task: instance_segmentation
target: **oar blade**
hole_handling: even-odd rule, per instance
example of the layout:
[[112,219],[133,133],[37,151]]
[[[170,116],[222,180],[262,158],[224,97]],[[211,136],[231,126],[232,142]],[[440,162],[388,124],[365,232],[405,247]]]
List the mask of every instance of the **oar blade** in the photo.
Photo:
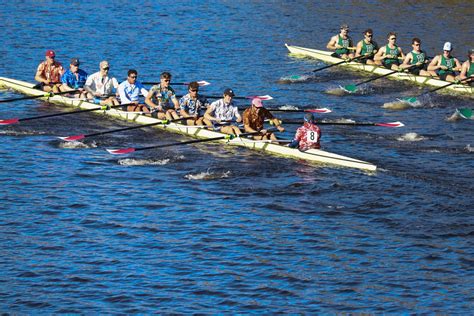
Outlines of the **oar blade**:
[[59,139],[70,142],[75,141],[81,140],[85,138],[85,135],[83,134],[79,135],[76,135],[64,137],[58,137]]
[[268,100],[272,100],[274,98],[269,95],[262,95],[260,96],[247,96],[246,98],[250,99],[254,99],[257,98],[264,101]]
[[415,97],[409,97],[405,98],[403,98],[400,100],[410,103],[415,103],[417,102],[417,98]]
[[128,154],[134,152],[135,152],[135,148],[123,148],[121,149],[105,149],[111,154],[117,155],[122,154]]
[[341,88],[344,90],[351,93],[356,92],[358,88],[357,87],[355,84],[349,84],[351,85],[347,85]]
[[205,86],[210,85],[210,83],[206,81],[203,80],[201,81],[196,82],[200,85],[198,86]]
[[405,126],[402,122],[396,121],[398,122],[381,123],[375,123],[376,126],[387,127],[389,127],[396,128]]
[[308,109],[304,110],[305,112],[318,113],[330,113],[333,111],[327,108],[320,108],[318,109]]
[[465,119],[472,119],[473,117],[473,109],[467,108],[459,108],[455,110],[459,113],[459,115]]
[[8,125],[15,124],[19,122],[19,119],[17,118],[13,118],[15,119],[10,119],[0,120],[0,125]]

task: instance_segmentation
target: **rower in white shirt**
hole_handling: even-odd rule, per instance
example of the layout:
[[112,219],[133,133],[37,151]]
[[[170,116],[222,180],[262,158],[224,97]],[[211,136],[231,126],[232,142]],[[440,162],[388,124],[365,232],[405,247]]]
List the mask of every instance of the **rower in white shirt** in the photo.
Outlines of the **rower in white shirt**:
[[84,86],[85,90],[93,95],[94,95],[94,101],[96,104],[107,105],[116,105],[120,104],[114,94],[114,89],[117,89],[119,84],[115,77],[108,77],[109,69],[110,69],[108,61],[104,61],[100,62],[100,71],[89,76]]
[[216,125],[216,130],[226,134],[230,134],[237,135],[242,134],[238,126],[232,124],[232,121],[239,123],[243,120],[239,113],[237,108],[233,102],[233,98],[235,95],[232,89],[226,89],[223,94],[223,98],[213,102],[207,109],[203,117]]
[[127,80],[123,81],[118,87],[118,92],[120,99],[121,104],[128,104],[128,106],[124,106],[121,110],[128,111],[138,111],[146,113],[150,112],[147,106],[139,103],[140,94],[146,97],[148,92],[145,88],[142,83],[137,80],[138,74],[135,69],[128,70]]

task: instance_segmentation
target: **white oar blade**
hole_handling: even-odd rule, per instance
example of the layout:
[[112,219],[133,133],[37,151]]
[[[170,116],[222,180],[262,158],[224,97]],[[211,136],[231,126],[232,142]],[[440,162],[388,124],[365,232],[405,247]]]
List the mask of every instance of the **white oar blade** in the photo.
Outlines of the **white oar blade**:
[[396,128],[405,126],[402,122],[397,121],[397,122],[382,123],[378,123],[374,124],[377,126],[386,127],[391,127]]
[[210,83],[206,81],[202,80],[204,81],[200,81],[196,82],[200,85],[198,86],[205,86],[210,85]]
[[311,109],[305,110],[305,112],[320,113],[330,113],[333,111],[327,108],[320,108],[318,109]]
[[15,118],[14,119],[10,119],[0,120],[0,125],[6,125],[15,124],[19,122],[19,119]]
[[114,155],[122,154],[126,154],[131,153],[135,151],[135,148],[125,148],[121,149],[105,149],[111,154],[116,154]]
[[259,99],[263,101],[267,100],[271,100],[274,98],[269,95],[263,95],[259,96],[255,95],[257,96],[248,96],[245,98],[251,99],[255,99],[255,98]]
[[85,135],[81,134],[82,135],[78,135],[63,137],[57,137],[60,139],[66,141],[77,141],[85,138]]

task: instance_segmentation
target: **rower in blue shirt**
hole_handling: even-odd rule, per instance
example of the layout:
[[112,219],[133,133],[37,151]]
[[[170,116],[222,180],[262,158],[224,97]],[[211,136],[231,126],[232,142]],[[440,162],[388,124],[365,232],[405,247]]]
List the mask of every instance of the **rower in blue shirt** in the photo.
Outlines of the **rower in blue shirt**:
[[118,91],[120,98],[120,102],[125,106],[121,109],[124,111],[138,111],[146,113],[150,113],[150,112],[147,106],[143,104],[139,104],[139,100],[140,94],[143,96],[147,96],[148,92],[145,88],[142,83],[137,80],[138,74],[135,69],[129,69],[128,72],[127,80],[123,81],[118,87]]
[[70,68],[61,76],[62,88],[63,91],[69,91],[78,90],[80,91],[70,94],[74,97],[79,98],[83,97],[91,99],[92,95],[83,90],[84,85],[87,79],[88,75],[85,71],[79,68],[80,62],[78,58],[72,58],[70,62]]

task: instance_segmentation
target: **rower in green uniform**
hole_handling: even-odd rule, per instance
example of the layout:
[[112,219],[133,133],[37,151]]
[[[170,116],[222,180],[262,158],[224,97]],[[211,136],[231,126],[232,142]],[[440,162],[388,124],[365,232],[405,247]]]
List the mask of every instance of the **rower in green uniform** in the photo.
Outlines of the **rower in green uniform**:
[[374,56],[377,52],[379,48],[377,43],[373,40],[373,33],[372,29],[369,28],[363,32],[364,36],[364,39],[358,42],[357,47],[356,45],[355,57],[364,56],[372,56],[361,60],[359,61],[363,63],[371,65],[375,64],[374,60]]
[[378,50],[378,51],[374,58],[376,64],[383,66],[388,69],[397,70],[399,69],[400,61],[405,58],[404,52],[403,54],[402,48],[397,46],[396,43],[397,36],[395,32],[390,32],[387,37],[388,40],[388,44]]
[[428,76],[436,76],[436,74],[433,70],[432,72],[427,71],[427,57],[425,52],[421,48],[421,40],[418,38],[412,38],[412,47],[413,47],[412,51],[407,54],[404,60],[402,65],[400,65],[400,69],[404,69],[408,68],[408,72],[409,72],[415,75]]
[[458,59],[452,56],[451,57],[452,45],[450,42],[446,42],[443,47],[443,54],[435,56],[428,67],[428,71],[435,71],[440,79],[445,81],[454,82],[456,79],[456,71],[461,71],[461,65]]
[[351,38],[348,34],[349,32],[349,28],[347,24],[343,24],[340,29],[340,33],[332,37],[331,38],[327,45],[327,49],[334,50],[335,52],[332,56],[346,59],[344,58],[353,58],[354,54],[349,51],[354,50],[353,43]]
[[474,75],[474,49],[470,49],[468,52],[468,58],[462,65],[461,73],[459,77],[459,79],[472,85],[474,84],[474,80],[473,78],[466,80],[465,79],[469,77],[473,77]]

